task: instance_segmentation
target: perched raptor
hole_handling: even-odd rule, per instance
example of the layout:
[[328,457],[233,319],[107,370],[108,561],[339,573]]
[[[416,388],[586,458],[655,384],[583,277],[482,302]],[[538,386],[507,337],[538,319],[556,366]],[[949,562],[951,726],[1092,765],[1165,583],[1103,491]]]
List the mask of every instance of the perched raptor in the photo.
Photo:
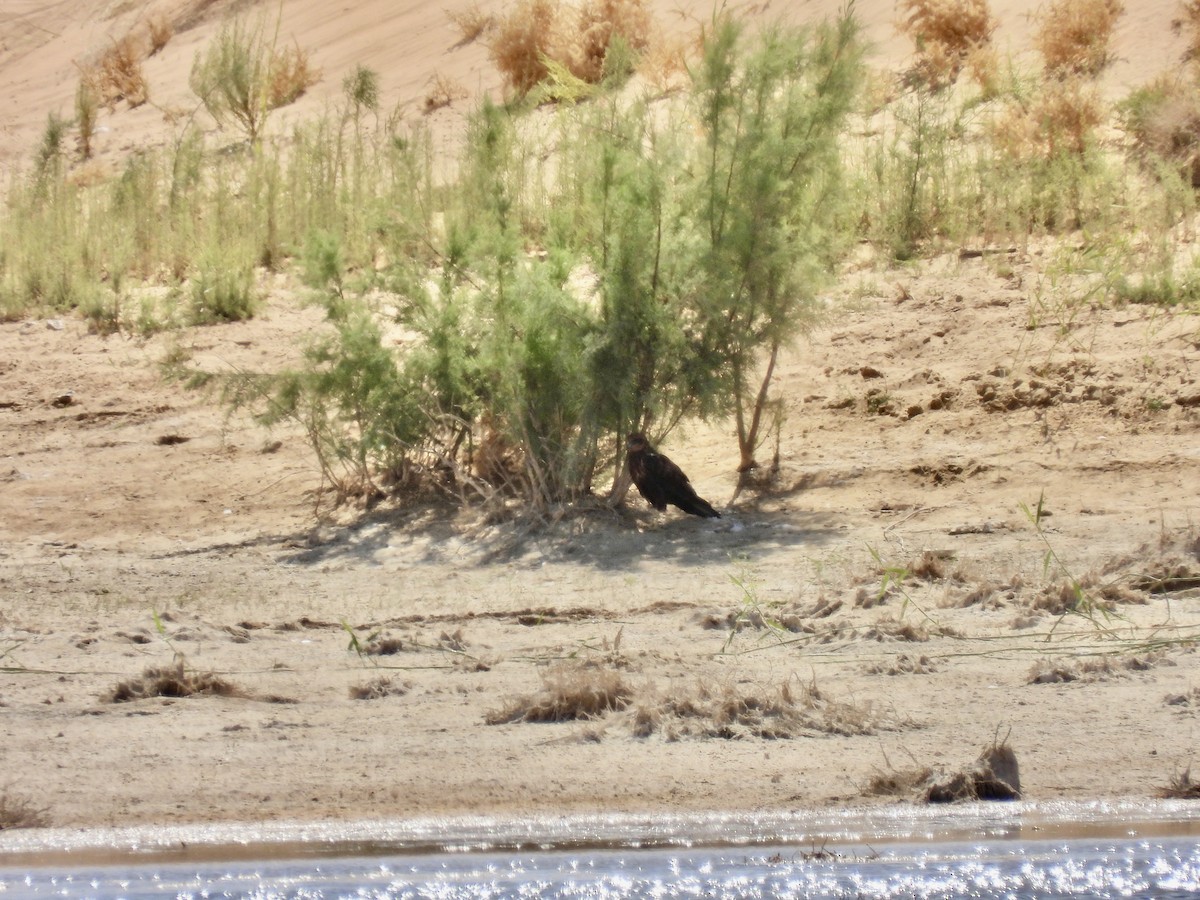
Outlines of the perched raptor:
[[706,501],[697,495],[686,474],[671,460],[653,449],[643,434],[633,433],[627,437],[627,462],[629,474],[643,497],[657,510],[664,511],[669,503],[690,514],[707,518],[719,518],[720,514]]

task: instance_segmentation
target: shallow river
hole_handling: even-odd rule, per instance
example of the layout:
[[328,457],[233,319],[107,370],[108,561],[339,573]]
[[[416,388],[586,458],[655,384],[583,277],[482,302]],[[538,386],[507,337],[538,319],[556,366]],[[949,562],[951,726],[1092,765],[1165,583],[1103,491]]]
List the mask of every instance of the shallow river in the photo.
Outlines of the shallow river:
[[996,804],[940,808],[897,806],[836,811],[669,816],[589,815],[518,819],[469,818],[358,822],[0,832],[0,898],[31,897],[490,897],[982,897],[1180,897],[1200,895],[1200,809],[1194,804],[1166,803]]

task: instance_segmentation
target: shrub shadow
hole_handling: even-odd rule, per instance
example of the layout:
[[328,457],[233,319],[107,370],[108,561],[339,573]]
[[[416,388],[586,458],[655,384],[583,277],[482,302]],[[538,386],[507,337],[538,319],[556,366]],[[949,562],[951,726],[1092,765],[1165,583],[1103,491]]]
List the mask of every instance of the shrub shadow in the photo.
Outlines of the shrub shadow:
[[478,566],[549,563],[578,565],[605,571],[636,571],[643,563],[672,561],[682,566],[727,565],[732,558],[823,546],[837,539],[841,522],[826,512],[768,512],[754,509],[726,511],[721,519],[699,519],[670,510],[666,513],[626,508],[615,510],[604,507],[569,512],[554,522],[518,518],[497,523],[465,523],[442,507],[418,509],[408,507],[402,510],[374,510],[346,527],[318,527],[312,534],[284,543],[291,546],[283,561],[296,565],[315,565],[356,559],[377,565],[389,556],[411,563],[474,565]]

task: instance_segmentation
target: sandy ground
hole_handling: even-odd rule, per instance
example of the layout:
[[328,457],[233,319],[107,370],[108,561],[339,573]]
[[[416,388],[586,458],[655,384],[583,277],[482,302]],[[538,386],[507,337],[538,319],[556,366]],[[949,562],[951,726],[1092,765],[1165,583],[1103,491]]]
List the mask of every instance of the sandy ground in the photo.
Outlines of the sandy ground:
[[[77,318],[0,324],[0,794],[32,802],[56,825],[348,818],[487,812],[745,810],[892,802],[872,781],[928,767],[962,768],[999,735],[1015,749],[1027,798],[1148,797],[1195,761],[1200,703],[1200,501],[1200,330],[1194,317],[1138,307],[1067,312],[1036,284],[1037,246],[979,258],[946,257],[909,270],[850,269],[829,299],[837,313],[786,358],[775,387],[786,402],[778,485],[731,505],[736,445],[723,422],[676,432],[664,448],[724,514],[718,522],[654,513],[635,499],[624,510],[567,518],[535,534],[434,508],[391,508],[320,522],[313,516],[318,473],[300,432],[263,430],[158,377],[155,364],[177,339],[206,359],[270,368],[289,356],[317,318],[280,291],[255,321],[142,340],[91,335]],[[6,158],[25,155],[79,47],[96,47],[111,19],[79,19],[79,4],[19,4],[5,27],[1,88]],[[352,14],[325,22],[316,3],[296,2],[284,14],[305,23],[304,43],[325,48],[326,86],[340,84],[339,67],[396,53],[353,43],[376,33]],[[543,702],[555,686],[578,692],[606,685],[626,699],[626,707],[583,722],[504,721]],[[182,661],[189,676],[220,676],[234,694],[114,700],[150,670]],[[478,48],[455,49],[440,9],[404,32],[423,36],[424,60],[470,68],[487,62]],[[131,111],[111,128],[152,140],[151,111]],[[1059,616],[1074,581],[1102,614]],[[185,72],[201,28],[179,35],[180,54],[154,64]],[[408,70],[389,84],[421,85],[427,75]],[[1146,14],[1166,23],[1172,5],[1154,3]],[[1021,507],[1045,507],[1039,529]]]

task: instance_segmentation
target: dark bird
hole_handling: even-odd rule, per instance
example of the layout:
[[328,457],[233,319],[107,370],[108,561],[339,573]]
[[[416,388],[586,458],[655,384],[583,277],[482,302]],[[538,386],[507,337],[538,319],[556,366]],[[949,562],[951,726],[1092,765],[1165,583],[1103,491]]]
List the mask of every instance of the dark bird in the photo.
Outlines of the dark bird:
[[669,458],[653,449],[643,434],[633,433],[627,437],[627,463],[629,474],[642,496],[657,510],[664,512],[668,503],[690,514],[707,518],[719,518],[720,514],[706,501],[697,495],[686,474]]

